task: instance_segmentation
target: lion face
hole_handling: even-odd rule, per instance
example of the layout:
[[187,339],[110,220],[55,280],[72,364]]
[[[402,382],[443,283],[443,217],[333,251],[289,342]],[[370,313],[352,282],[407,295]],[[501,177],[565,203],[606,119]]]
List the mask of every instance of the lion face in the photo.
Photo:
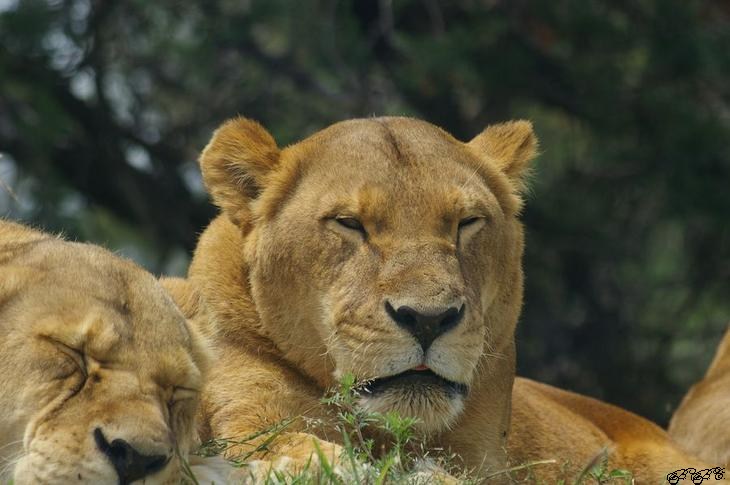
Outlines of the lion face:
[[[0,456],[7,457],[3,476],[17,483],[131,483],[143,480],[147,483],[178,483],[181,477],[179,456],[187,456],[193,436],[193,424],[205,351],[198,339],[190,332],[183,317],[152,276],[98,248],[45,238],[30,243],[9,262],[0,266],[0,329],[3,333],[0,367],[4,398],[0,397]],[[17,242],[2,240],[1,251]]]
[[[502,125],[465,145],[431,124],[404,117],[341,122],[279,153],[259,127],[245,120],[230,123],[219,130],[201,158],[204,176],[214,198],[240,225],[250,224],[245,251],[251,266],[250,286],[265,330],[287,355],[317,380],[327,384],[347,372],[362,380],[361,405],[375,411],[398,411],[401,415],[419,418],[422,431],[437,432],[452,425],[487,359],[495,357],[514,329],[501,324],[505,312],[516,312],[514,294],[521,292],[522,229],[516,218],[520,203],[517,193],[517,179],[511,180],[509,170],[534,154],[535,142],[528,124]],[[232,163],[235,156],[248,152],[268,160],[265,169]],[[239,191],[250,196],[241,204],[230,201],[230,180],[239,181]],[[492,160],[484,148],[496,155],[508,155]]]

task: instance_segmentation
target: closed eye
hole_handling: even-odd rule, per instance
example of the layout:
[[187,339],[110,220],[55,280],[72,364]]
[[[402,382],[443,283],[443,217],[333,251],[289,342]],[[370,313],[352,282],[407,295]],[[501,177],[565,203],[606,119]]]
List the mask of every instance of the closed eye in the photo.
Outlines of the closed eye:
[[484,219],[483,217],[475,216],[471,217],[468,217],[461,220],[460,221],[458,225],[460,229],[473,225],[479,221]]
[[482,216],[470,216],[459,221],[457,235],[457,241],[466,241],[478,232],[484,225],[487,219]]
[[368,234],[364,226],[360,220],[353,216],[337,215],[335,216],[326,217],[325,219],[330,229],[351,240],[367,241]]
[[42,336],[42,338],[50,342],[61,352],[70,358],[82,372],[86,378],[87,375],[87,364],[85,354],[81,351],[49,336]]
[[353,217],[336,217],[335,220],[338,224],[346,228],[360,232],[365,234],[365,230],[361,222],[357,219]]

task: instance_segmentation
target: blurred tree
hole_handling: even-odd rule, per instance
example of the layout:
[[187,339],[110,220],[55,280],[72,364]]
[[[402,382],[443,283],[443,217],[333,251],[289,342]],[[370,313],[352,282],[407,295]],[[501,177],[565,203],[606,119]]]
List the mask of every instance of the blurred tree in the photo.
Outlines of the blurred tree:
[[677,0],[560,0],[553,2],[483,0],[271,1],[174,1],[0,0],[0,153],[0,209],[2,213],[120,249],[157,272],[182,272],[197,236],[215,211],[207,203],[194,159],[218,123],[238,113],[261,120],[284,145],[339,119],[376,114],[403,114],[426,118],[466,140],[491,122],[517,117],[533,119],[543,146],[525,219],[528,230],[526,306],[519,334],[521,373],[600,397],[664,422],[683,391],[703,370],[730,315],[730,147],[730,11],[726,3]]

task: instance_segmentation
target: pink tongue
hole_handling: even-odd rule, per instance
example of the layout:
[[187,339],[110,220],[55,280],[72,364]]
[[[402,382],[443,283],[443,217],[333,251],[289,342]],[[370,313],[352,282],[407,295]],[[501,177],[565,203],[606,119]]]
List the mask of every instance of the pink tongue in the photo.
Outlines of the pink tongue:
[[423,364],[422,364],[413,368],[413,370],[420,371],[424,371],[429,369],[429,367]]

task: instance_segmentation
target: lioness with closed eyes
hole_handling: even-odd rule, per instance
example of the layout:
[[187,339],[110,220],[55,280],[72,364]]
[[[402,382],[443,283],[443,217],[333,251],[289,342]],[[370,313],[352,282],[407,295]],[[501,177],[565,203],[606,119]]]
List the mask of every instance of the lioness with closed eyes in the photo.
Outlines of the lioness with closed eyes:
[[0,483],[11,481],[16,485],[86,483],[92,484],[181,483],[181,457],[186,457],[195,437],[194,420],[208,350],[152,275],[133,264],[93,245],[73,243],[0,219]]
[[611,451],[609,466],[630,469],[639,483],[657,483],[677,468],[705,467],[679,450],[661,429],[645,420],[608,404],[515,377],[515,328],[522,304],[524,230],[519,219],[528,165],[536,153],[537,142],[529,122],[519,121],[490,126],[466,144],[427,122],[394,116],[340,122],[281,150],[267,131],[254,121],[238,118],[221,125],[199,158],[205,184],[221,212],[201,236],[189,271],[188,292],[177,282],[177,299],[202,332],[211,338],[218,358],[203,394],[203,411],[209,437],[245,438],[289,417],[303,416],[326,423],[321,428],[292,425],[255,457],[302,466],[321,453],[337,461],[341,437],[326,426],[332,412],[320,398],[345,373],[364,381],[359,404],[364,409],[418,418],[417,428],[425,446],[456,452],[465,470],[499,481],[508,481],[507,464],[554,458],[554,464],[533,467],[534,478],[552,483],[561,478],[571,479],[605,447]]

